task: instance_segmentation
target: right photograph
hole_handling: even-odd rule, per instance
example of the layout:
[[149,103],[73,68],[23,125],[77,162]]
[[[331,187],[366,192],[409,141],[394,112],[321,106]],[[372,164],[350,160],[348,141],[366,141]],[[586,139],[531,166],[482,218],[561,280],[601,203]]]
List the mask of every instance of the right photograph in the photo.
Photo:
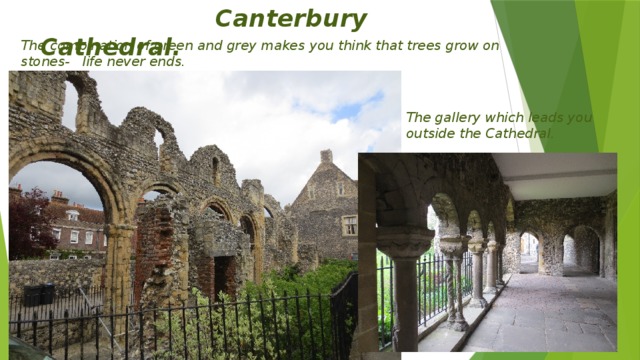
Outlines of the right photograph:
[[359,320],[355,341],[364,358],[379,359],[378,352],[617,352],[617,153],[361,153],[358,160],[359,280]]

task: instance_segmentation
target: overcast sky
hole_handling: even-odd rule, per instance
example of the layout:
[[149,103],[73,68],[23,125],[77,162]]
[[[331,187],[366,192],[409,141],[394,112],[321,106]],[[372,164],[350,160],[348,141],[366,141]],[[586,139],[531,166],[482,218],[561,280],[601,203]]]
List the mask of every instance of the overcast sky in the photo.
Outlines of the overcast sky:
[[[189,72],[91,72],[96,80],[103,109],[112,124],[120,125],[131,107],[142,106],[157,113],[173,125],[179,146],[188,160],[199,147],[215,144],[228,155],[236,170],[238,183],[245,179],[260,179],[267,193],[272,194],[283,206],[293,201],[319,163],[321,150],[330,148],[333,152],[334,162],[352,178],[357,180],[357,153],[366,151],[385,152],[400,152],[400,72],[243,72],[211,73]],[[102,208],[96,191],[80,173],[63,165],[47,162],[28,165],[11,180],[11,185],[21,184],[26,191],[37,185],[50,196],[54,190],[61,190],[71,201],[93,208]],[[74,118],[77,95],[72,87],[68,86],[63,124],[75,130]]]

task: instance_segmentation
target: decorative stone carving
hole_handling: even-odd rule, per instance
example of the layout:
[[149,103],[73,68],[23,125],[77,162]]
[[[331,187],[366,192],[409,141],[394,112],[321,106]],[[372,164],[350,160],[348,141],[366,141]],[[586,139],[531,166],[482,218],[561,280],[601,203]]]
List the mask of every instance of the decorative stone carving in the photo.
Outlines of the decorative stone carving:
[[[445,256],[446,268],[447,274],[446,273],[448,301],[448,309],[449,313],[448,318],[449,326],[455,331],[467,331],[468,325],[463,315],[461,276],[462,268],[462,256],[467,251],[470,236],[466,236],[440,238],[440,249]],[[456,282],[455,297],[457,304],[454,308],[454,299],[453,268],[452,263],[456,264],[456,274],[455,272]]]
[[395,271],[394,276],[396,286],[394,288],[395,320],[393,332],[393,348],[395,352],[417,351],[417,327],[418,321],[416,260],[429,249],[434,233],[425,227],[409,226],[394,226],[392,227],[378,227],[377,232],[377,245],[380,250],[392,258],[395,263]]
[[430,230],[425,227],[409,226],[394,226],[392,227],[381,227],[377,228],[377,245],[378,249],[393,259],[402,258],[412,258],[417,259],[429,249],[431,245],[431,241],[434,236],[434,231]]

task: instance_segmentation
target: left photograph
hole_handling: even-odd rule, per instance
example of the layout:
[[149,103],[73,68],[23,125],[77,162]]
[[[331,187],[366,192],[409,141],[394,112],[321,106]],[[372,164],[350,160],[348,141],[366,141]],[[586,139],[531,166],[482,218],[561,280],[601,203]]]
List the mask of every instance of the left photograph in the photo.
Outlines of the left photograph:
[[357,318],[358,201],[357,152],[392,152],[400,150],[400,72],[230,72],[225,73],[71,72],[9,72],[9,184],[6,240],[9,262],[9,300],[10,354],[43,354],[62,359],[218,359],[307,359],[348,359]]

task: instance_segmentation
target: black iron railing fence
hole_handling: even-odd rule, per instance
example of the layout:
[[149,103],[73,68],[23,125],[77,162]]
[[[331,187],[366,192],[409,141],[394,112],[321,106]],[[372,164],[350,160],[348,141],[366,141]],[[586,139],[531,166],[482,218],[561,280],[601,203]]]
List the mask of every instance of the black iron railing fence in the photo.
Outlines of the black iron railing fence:
[[80,358],[105,359],[347,359],[350,351],[351,339],[357,320],[357,273],[351,275],[329,295],[302,293],[276,295],[272,294],[251,296],[233,301],[224,296],[221,302],[214,303],[209,299],[196,294],[192,305],[180,304],[149,310],[135,311],[135,307],[129,305],[125,314],[106,314],[102,306],[95,306],[90,309],[79,309],[77,314],[72,316],[67,309],[58,317],[52,308],[45,316],[39,316],[37,311],[27,319],[19,312],[10,322],[12,334],[51,353],[58,359]]
[[[102,309],[105,293],[105,288],[100,286],[94,286],[90,287],[79,287],[69,288],[53,287],[35,292],[35,287],[25,287],[22,293],[16,295],[12,294],[9,298],[9,320],[13,323],[10,328],[12,332],[16,331],[17,322],[22,322],[22,331],[31,326],[27,321],[35,319],[47,319],[52,316],[57,319],[62,319],[66,311],[70,318],[78,317],[82,314],[88,314],[95,313],[95,309]],[[128,303],[133,305],[133,294]]]
[[[419,325],[424,325],[430,320],[442,313],[447,311],[447,302],[446,274],[444,256],[440,253],[427,252],[418,259],[417,267],[418,313]],[[377,286],[378,292],[378,316],[379,338],[379,348],[383,349],[391,345],[395,311],[393,299],[394,287],[394,274],[395,270],[393,261],[385,255],[381,255],[378,260],[377,272],[378,276]],[[466,251],[463,255],[462,268],[462,285],[463,297],[472,293],[472,254]]]

